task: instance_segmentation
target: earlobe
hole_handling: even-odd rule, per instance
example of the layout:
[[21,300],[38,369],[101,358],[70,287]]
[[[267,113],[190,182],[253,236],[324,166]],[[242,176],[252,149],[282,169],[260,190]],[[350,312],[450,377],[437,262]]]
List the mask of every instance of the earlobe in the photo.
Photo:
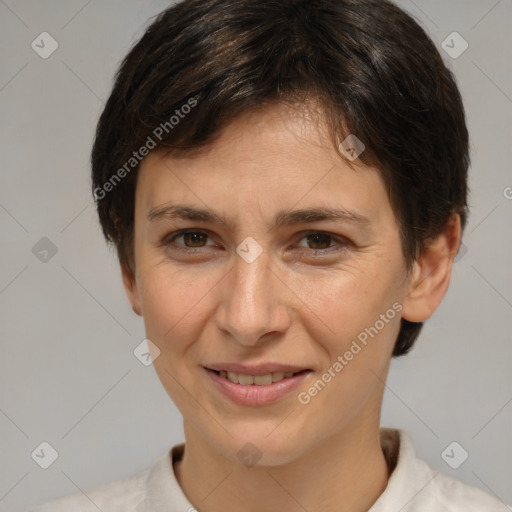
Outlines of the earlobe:
[[461,237],[460,215],[452,214],[442,233],[428,244],[420,258],[414,264],[409,280],[408,294],[404,300],[402,315],[404,319],[413,322],[423,322],[432,316],[446,294],[450,280],[453,262],[459,248]]
[[123,285],[129,301],[132,307],[132,309],[137,315],[142,316],[141,310],[138,290],[136,280],[134,274],[128,269],[123,266],[121,270],[122,274]]

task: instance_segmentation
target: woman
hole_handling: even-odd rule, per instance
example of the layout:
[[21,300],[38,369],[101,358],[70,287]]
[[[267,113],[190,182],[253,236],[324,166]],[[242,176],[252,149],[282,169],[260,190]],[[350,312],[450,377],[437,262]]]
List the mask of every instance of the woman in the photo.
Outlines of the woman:
[[462,101],[454,79],[430,39],[413,19],[387,0],[357,0],[191,0],[177,4],[160,14],[123,62],[98,125],[92,156],[93,191],[103,232],[116,247],[127,295],[135,313],[144,319],[149,348],[161,382],[184,417],[185,444],[175,446],[143,473],[46,504],[36,511],[254,511],[275,510],[405,512],[500,510],[503,504],[482,491],[433,470],[417,459],[406,432],[379,427],[382,398],[391,358],[406,354],[446,293],[467,215],[468,138]]

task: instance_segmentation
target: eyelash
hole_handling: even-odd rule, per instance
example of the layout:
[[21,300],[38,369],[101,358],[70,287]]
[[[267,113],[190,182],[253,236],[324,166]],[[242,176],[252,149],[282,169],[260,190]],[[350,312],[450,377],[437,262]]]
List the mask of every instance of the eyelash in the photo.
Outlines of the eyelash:
[[[321,256],[338,252],[345,250],[350,243],[348,239],[322,231],[307,231],[302,234],[300,241],[311,235],[322,235],[328,237],[332,241],[338,244],[338,248],[332,248],[336,246],[331,246],[324,249],[309,249],[312,254]],[[207,232],[195,229],[186,229],[171,233],[164,238],[161,245],[167,248],[171,248],[184,251],[190,254],[200,252],[209,246],[198,247],[196,248],[184,246],[172,246],[172,243],[178,238],[188,234],[203,234],[210,238]],[[301,247],[301,249],[308,249],[307,247]]]

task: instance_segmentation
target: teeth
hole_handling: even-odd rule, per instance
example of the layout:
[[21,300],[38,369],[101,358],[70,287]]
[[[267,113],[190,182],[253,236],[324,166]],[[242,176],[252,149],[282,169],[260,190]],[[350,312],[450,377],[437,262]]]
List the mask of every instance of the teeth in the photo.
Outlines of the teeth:
[[284,373],[282,372],[277,372],[272,374],[272,382],[275,382],[283,379],[284,377]]
[[259,385],[269,385],[273,382],[271,373],[266,375],[258,376],[254,376],[254,384]]
[[277,372],[269,374],[256,376],[249,375],[243,374],[239,374],[232,372],[220,371],[220,376],[226,378],[232,382],[237,383],[243,385],[268,385],[286,378],[292,377],[295,374],[292,372]]
[[254,384],[254,376],[248,375],[239,374],[238,376],[238,380],[239,384],[246,385],[250,385]]

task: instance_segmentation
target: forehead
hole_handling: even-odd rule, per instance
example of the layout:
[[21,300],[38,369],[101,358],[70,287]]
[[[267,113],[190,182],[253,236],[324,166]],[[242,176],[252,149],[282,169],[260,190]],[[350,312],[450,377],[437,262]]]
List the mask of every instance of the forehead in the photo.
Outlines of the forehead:
[[350,166],[342,159],[333,146],[321,117],[310,110],[298,111],[281,105],[243,114],[229,124],[212,144],[184,155],[165,154],[162,150],[151,153],[141,164],[137,188],[137,208],[147,213],[156,208],[173,202],[194,204],[218,211],[228,209],[266,211],[273,215],[284,207],[322,207],[346,209],[365,217],[377,216],[390,206],[380,174],[376,168],[364,166],[357,161]]

